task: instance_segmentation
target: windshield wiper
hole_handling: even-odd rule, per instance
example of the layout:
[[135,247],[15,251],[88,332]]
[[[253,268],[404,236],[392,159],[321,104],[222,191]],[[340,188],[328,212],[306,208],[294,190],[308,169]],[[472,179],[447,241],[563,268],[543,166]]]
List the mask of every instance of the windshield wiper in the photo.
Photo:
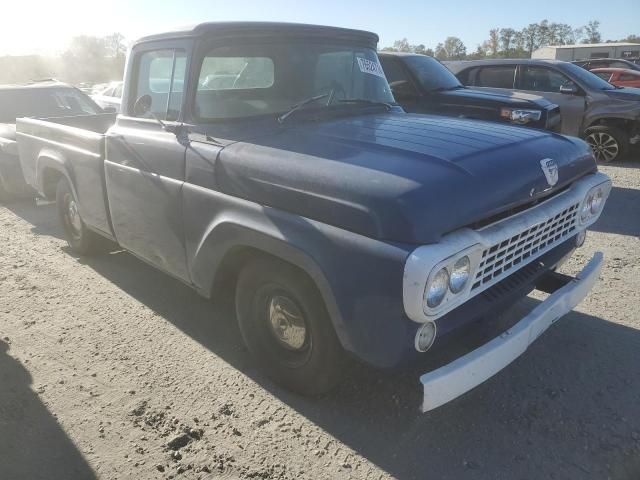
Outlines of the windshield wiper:
[[323,94],[311,97],[304,100],[295,104],[295,105],[291,106],[289,110],[281,115],[277,118],[278,122],[282,124],[290,115],[304,106],[310,104],[327,97],[331,95],[331,91],[330,93]]
[[393,107],[393,105],[389,103],[380,101],[376,101],[367,99],[353,98],[347,99],[341,99],[337,101],[340,103],[347,103],[358,104],[371,105],[384,106],[387,110],[391,110]]

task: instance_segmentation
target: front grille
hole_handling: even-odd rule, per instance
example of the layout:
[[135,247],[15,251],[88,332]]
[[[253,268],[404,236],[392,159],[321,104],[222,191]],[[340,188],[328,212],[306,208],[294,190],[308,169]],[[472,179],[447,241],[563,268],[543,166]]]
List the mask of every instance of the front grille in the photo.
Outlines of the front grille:
[[494,283],[517,269],[519,265],[525,263],[541,255],[574,234],[577,228],[578,202],[565,209],[550,219],[531,226],[523,231],[489,247],[483,251],[482,258],[478,268],[471,291],[479,288],[489,283]]

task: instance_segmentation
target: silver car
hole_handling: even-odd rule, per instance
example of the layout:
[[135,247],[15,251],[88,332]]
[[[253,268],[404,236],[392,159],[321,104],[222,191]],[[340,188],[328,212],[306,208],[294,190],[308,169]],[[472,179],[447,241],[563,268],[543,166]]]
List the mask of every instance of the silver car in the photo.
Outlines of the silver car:
[[117,82],[111,82],[108,86],[98,93],[91,96],[94,101],[103,108],[110,108],[117,112],[120,112],[121,101],[123,90],[123,82],[119,81]]
[[631,145],[640,143],[640,88],[621,88],[610,84],[596,75],[572,63],[552,60],[513,59],[515,60],[491,60],[448,62],[447,66],[459,79],[465,85],[486,89],[502,93],[516,92],[535,93],[560,106],[561,114],[561,133],[584,138],[591,146],[599,162],[607,162],[622,159]]

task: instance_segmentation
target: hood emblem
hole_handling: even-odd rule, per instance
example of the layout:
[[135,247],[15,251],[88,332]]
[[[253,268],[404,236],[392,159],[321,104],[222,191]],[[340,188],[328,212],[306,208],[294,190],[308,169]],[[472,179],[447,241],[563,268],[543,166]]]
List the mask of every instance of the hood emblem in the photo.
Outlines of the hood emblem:
[[548,158],[540,160],[541,168],[550,187],[552,187],[557,184],[559,176],[558,167],[556,163],[553,159]]

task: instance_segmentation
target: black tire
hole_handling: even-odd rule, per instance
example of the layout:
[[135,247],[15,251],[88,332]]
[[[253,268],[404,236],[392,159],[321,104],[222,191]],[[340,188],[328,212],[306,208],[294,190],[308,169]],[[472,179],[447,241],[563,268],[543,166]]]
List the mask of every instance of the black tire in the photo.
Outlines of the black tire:
[[[65,235],[68,244],[73,251],[81,255],[89,255],[97,253],[103,250],[105,245],[106,239],[94,232],[88,229],[78,213],[78,204],[73,192],[67,180],[63,178],[59,181],[56,191],[56,200],[59,216]],[[70,213],[75,209],[75,214]]]
[[[321,395],[331,390],[339,383],[345,362],[345,353],[337,337],[323,301],[314,284],[306,275],[293,266],[270,258],[260,258],[252,261],[242,269],[239,275],[236,292],[236,311],[240,329],[246,345],[259,364],[273,380],[289,390],[305,395]],[[290,322],[284,331],[299,333],[290,337],[287,343],[271,324],[274,318],[279,322]],[[304,336],[290,326],[300,322],[300,318],[304,326]],[[295,313],[287,316],[281,312]]]
[[627,153],[629,145],[629,139],[627,134],[622,130],[616,127],[600,125],[587,128],[585,135],[585,140],[591,147],[598,163],[610,163],[616,161],[623,160]]

